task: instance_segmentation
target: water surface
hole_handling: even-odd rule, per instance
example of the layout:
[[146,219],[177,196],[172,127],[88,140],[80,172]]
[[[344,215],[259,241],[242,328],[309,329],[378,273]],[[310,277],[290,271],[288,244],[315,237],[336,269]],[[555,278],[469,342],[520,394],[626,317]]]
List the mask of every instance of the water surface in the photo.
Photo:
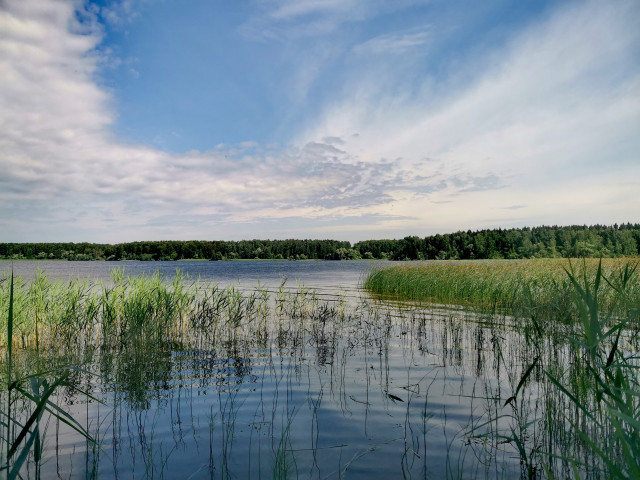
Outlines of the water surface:
[[322,292],[352,292],[358,289],[363,278],[372,268],[379,268],[397,262],[375,261],[272,261],[266,260],[248,261],[167,261],[148,262],[134,261],[95,262],[75,261],[0,261],[0,276],[8,274],[13,269],[15,275],[28,280],[34,278],[38,270],[45,272],[50,279],[68,281],[80,279],[109,282],[111,273],[115,269],[122,269],[126,275],[148,275],[158,272],[171,278],[179,270],[193,279],[198,279],[204,282],[214,282],[224,286],[231,285],[241,285],[245,287],[253,287],[259,284],[272,288],[278,286],[285,280],[288,288],[304,285]]
[[[516,375],[527,360],[522,357],[522,337],[480,322],[477,317],[456,309],[395,305],[377,302],[359,288],[364,273],[381,262],[253,261],[239,262],[14,262],[15,273],[29,280],[39,267],[52,279],[67,281],[78,278],[107,282],[112,268],[124,268],[125,275],[150,274],[158,270],[170,279],[177,267],[195,280],[247,287],[244,292],[263,284],[265,314],[239,320],[206,319],[196,311],[188,320],[195,325],[188,334],[166,342],[124,339],[115,346],[78,340],[77,356],[88,373],[77,373],[75,384],[103,403],[98,403],[69,388],[56,399],[99,441],[92,446],[62,423],[51,420],[46,428],[45,459],[39,470],[31,463],[30,474],[44,478],[134,478],[351,478],[362,479],[467,477],[510,478],[521,473],[516,450],[476,440],[468,433],[487,419],[499,398],[505,399],[512,390],[507,374]],[[512,372],[500,368],[495,345],[511,360]],[[285,277],[289,288],[279,289]],[[343,293],[348,300],[335,299]]]

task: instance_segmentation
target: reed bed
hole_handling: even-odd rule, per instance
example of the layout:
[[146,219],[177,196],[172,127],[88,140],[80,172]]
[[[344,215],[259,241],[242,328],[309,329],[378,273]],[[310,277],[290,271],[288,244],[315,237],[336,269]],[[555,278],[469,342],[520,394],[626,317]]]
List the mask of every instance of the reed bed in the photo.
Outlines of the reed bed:
[[[517,320],[508,326],[524,334],[525,344],[519,346],[516,356],[507,356],[498,345],[497,363],[506,371],[511,393],[506,400],[498,395],[488,407],[489,419],[471,429],[471,439],[480,439],[496,451],[504,444],[511,444],[516,449],[523,465],[522,476],[526,478],[555,478],[565,465],[576,478],[640,478],[640,358],[638,354],[640,311],[640,277],[637,259],[577,260],[551,260],[448,262],[402,265],[372,272],[364,282],[364,287],[385,298],[464,306],[478,312],[490,313],[493,320],[508,317]],[[531,411],[531,404],[546,404],[538,411]],[[507,421],[507,426],[497,427],[498,423]],[[494,345],[500,344],[498,332]],[[513,370],[514,362],[522,366]],[[499,331],[508,325],[501,323]]]
[[574,312],[573,297],[574,286],[566,272],[593,282],[599,264],[610,283],[602,284],[599,294],[600,310],[612,315],[634,308],[640,308],[640,277],[636,275],[627,283],[625,296],[620,296],[615,288],[624,282],[625,272],[637,265],[640,259],[634,258],[613,259],[573,259],[542,259],[507,261],[471,261],[467,262],[449,261],[402,265],[372,271],[364,282],[364,288],[383,298],[473,307],[484,312],[501,312],[527,316],[533,307],[539,312],[545,311],[556,320],[563,320]]
[[[479,437],[497,438],[516,447],[520,456],[525,478],[557,478],[562,465],[569,466],[574,478],[640,479],[640,357],[638,353],[640,311],[638,307],[637,266],[628,264],[605,272],[601,262],[592,271],[582,269],[579,273],[571,266],[565,273],[572,288],[568,296],[574,307],[574,327],[559,336],[548,336],[537,312],[532,308],[529,320],[534,332],[525,335],[528,354],[523,360],[521,372],[510,380],[512,392],[502,406],[496,404],[495,413],[483,427],[506,417],[512,421],[508,429],[492,429]],[[522,414],[531,403],[527,396],[544,400],[544,407],[538,415]],[[602,304],[615,307],[615,317],[601,308]],[[500,361],[507,370],[513,359],[501,356]],[[617,302],[612,302],[611,297],[617,297]]]
[[[96,345],[108,347],[135,343],[139,338],[177,344],[194,332],[222,326],[238,327],[241,322],[264,318],[269,314],[269,292],[258,287],[254,292],[241,292],[236,287],[220,288],[215,284],[201,284],[186,277],[179,272],[170,280],[160,275],[125,277],[120,270],[115,270],[109,285],[93,284],[80,280],[66,284],[48,281],[45,275],[39,273],[31,284],[16,278],[13,293],[13,316],[12,341],[22,349],[37,349],[42,355],[49,349],[57,350],[62,345]],[[300,306],[301,298],[309,296],[303,290],[293,293],[281,288],[279,312],[308,313]],[[6,312],[10,301],[9,282],[0,278],[0,311]],[[7,315],[0,317],[0,347],[8,346]]]
[[[12,276],[0,279],[0,372],[4,380],[0,397],[0,474],[19,479],[24,473],[25,465],[35,465],[35,476],[39,479],[41,454],[44,442],[43,418],[50,415],[68,425],[93,442],[93,437],[53,401],[60,392],[70,392],[99,401],[88,392],[95,387],[94,375],[107,384],[117,385],[123,396],[117,402],[125,402],[143,410],[149,408],[151,392],[166,389],[173,356],[180,352],[208,352],[223,351],[232,371],[242,376],[244,359],[250,358],[250,348],[286,350],[300,344],[307,331],[314,335],[312,323],[343,318],[345,312],[344,301],[322,300],[312,291],[301,286],[294,289],[285,288],[284,281],[275,292],[259,286],[250,291],[242,291],[233,286],[222,288],[213,283],[203,283],[190,279],[179,272],[171,279],[159,275],[126,277],[121,270],[113,270],[110,282],[94,284],[81,280],[66,283],[51,281],[40,271],[31,283]],[[286,466],[280,453],[278,468]],[[92,373],[83,369],[91,366]]]

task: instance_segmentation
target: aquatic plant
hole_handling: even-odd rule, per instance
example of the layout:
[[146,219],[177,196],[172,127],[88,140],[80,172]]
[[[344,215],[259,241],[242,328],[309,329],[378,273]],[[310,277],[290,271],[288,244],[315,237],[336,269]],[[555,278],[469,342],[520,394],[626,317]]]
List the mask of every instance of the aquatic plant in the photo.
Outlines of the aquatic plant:
[[[624,269],[618,272],[618,282],[605,276],[599,263],[594,279],[590,280],[584,272],[579,276],[570,265],[567,274],[574,288],[574,299],[579,315],[579,328],[568,339],[581,361],[577,362],[576,371],[567,376],[565,372],[554,373],[547,371],[545,373],[554,386],[570,399],[572,404],[591,424],[567,418],[567,422],[592,454],[600,459],[603,474],[609,478],[632,479],[640,478],[640,375],[640,357],[623,346],[629,334],[635,334],[628,330],[640,317],[640,309],[632,308],[624,318],[613,318],[603,313],[600,306],[600,289],[607,285],[616,291],[621,298],[628,297],[635,280],[637,266],[626,265]],[[587,467],[583,463],[574,458],[567,459],[577,467]]]
[[[22,467],[31,454],[38,471],[42,456],[43,436],[40,425],[45,413],[67,425],[91,442],[95,442],[81,424],[50,399],[62,387],[76,388],[69,380],[72,371],[79,369],[75,367],[64,367],[47,370],[37,369],[36,373],[30,373],[24,376],[14,375],[14,360],[13,335],[15,323],[14,312],[14,278],[12,273],[10,278],[7,316],[6,369],[4,373],[6,377],[6,388],[0,396],[1,415],[0,426],[3,430],[0,440],[0,450],[3,454],[0,458],[0,471],[6,470],[7,479],[19,478]],[[37,316],[35,324],[37,340]],[[87,392],[81,392],[92,398]],[[40,283],[38,278],[35,283]],[[24,387],[29,384],[29,389]]]
[[[573,284],[564,272],[571,260],[563,259],[500,261],[434,262],[394,266],[372,271],[363,282],[364,287],[373,293],[384,298],[464,306],[478,311],[527,317],[534,308],[538,317],[550,317],[555,322],[564,321],[570,316],[576,319],[572,298]],[[612,316],[632,308],[640,308],[640,279],[634,275],[625,282],[626,295],[621,296],[617,287],[624,279],[624,270],[638,263],[638,259],[602,259],[602,269],[611,279],[599,292],[600,308]],[[577,273],[584,274],[593,280],[599,260],[591,259],[572,263]]]
[[[480,439],[496,438],[515,447],[520,457],[525,478],[538,478],[543,471],[547,478],[559,477],[563,465],[570,466],[573,477],[631,479],[640,477],[640,359],[636,352],[640,310],[632,306],[625,311],[615,310],[620,315],[613,317],[602,310],[603,290],[606,286],[616,292],[622,305],[637,305],[635,288],[637,265],[628,264],[607,277],[600,262],[593,273],[569,263],[564,272],[572,288],[570,298],[575,308],[577,322],[561,337],[527,336],[527,342],[531,348],[528,362],[522,361],[519,376],[512,360],[500,356],[500,360],[509,375],[512,393],[502,405],[496,405],[488,420],[471,428],[471,438]],[[544,400],[544,407],[538,412],[521,413],[531,404]],[[537,331],[543,332],[535,313],[530,320]]]

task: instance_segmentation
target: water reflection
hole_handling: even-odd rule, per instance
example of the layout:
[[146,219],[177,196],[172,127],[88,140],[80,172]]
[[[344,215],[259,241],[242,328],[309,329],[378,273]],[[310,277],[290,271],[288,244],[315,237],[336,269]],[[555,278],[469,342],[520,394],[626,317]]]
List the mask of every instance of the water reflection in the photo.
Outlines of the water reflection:
[[[48,439],[46,455],[57,464],[56,471],[42,472],[42,478],[55,478],[59,471],[82,476],[86,471],[99,477],[242,478],[281,476],[309,478],[379,478],[416,477],[520,475],[519,464],[506,449],[500,459],[482,446],[464,442],[463,433],[468,426],[488,416],[484,397],[503,396],[492,341],[495,331],[464,318],[461,312],[399,311],[391,307],[338,312],[332,304],[319,304],[313,314],[302,315],[296,308],[268,319],[217,328],[214,334],[193,332],[181,344],[150,341],[123,342],[118,349],[95,349],[88,363],[96,368],[98,376],[76,378],[105,403],[86,403],[80,398],[65,398],[75,416],[82,415],[87,428],[99,438],[99,447],[87,450],[64,425],[56,425],[56,436]],[[510,334],[502,332],[502,343]]]
[[[35,362],[82,365],[69,377],[69,387],[59,391],[57,401],[97,440],[94,445],[81,437],[65,423],[52,417],[45,426],[43,461],[26,464],[24,477],[162,478],[513,478],[530,473],[519,463],[522,456],[514,444],[505,442],[496,432],[514,432],[527,452],[565,453],[566,437],[561,443],[542,434],[542,429],[565,429],[555,413],[567,409],[566,398],[546,390],[540,369],[533,369],[529,386],[507,403],[536,352],[527,334],[516,328],[515,320],[506,316],[479,315],[446,306],[422,306],[382,302],[366,297],[319,296],[312,288],[287,289],[281,284],[242,292],[234,288],[211,287],[202,291],[183,309],[181,297],[162,297],[163,308],[147,307],[148,296],[159,294],[159,283],[140,291],[139,303],[117,314],[104,307],[101,315],[114,317],[98,327],[90,323],[100,316],[82,316],[82,332],[74,332],[82,341],[60,341],[73,333],[67,330],[51,345],[42,338],[40,356],[23,359],[25,372]],[[557,365],[571,365],[572,348],[548,342],[548,357]],[[571,466],[556,462],[558,475],[571,474]],[[111,296],[119,296],[118,286],[109,291]],[[115,312],[125,304],[112,303]],[[177,320],[166,313],[179,312]]]

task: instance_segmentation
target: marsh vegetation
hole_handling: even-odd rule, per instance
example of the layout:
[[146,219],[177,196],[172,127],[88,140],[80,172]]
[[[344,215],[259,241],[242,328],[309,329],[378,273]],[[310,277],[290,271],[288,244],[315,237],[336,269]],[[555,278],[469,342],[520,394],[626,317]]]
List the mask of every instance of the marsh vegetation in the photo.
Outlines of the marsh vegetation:
[[[228,478],[566,478],[637,478],[640,467],[640,436],[638,363],[640,282],[634,261],[609,263],[490,263],[431,265],[393,272],[396,281],[431,289],[424,299],[381,286],[374,297],[364,291],[357,297],[321,294],[302,285],[241,288],[202,282],[182,274],[133,276],[115,269],[109,282],[51,282],[43,273],[28,281],[6,277],[0,280],[2,368],[0,459],[9,476],[52,478],[82,476],[93,478],[157,477]],[[374,291],[371,280],[384,272],[375,272],[364,283]]]

